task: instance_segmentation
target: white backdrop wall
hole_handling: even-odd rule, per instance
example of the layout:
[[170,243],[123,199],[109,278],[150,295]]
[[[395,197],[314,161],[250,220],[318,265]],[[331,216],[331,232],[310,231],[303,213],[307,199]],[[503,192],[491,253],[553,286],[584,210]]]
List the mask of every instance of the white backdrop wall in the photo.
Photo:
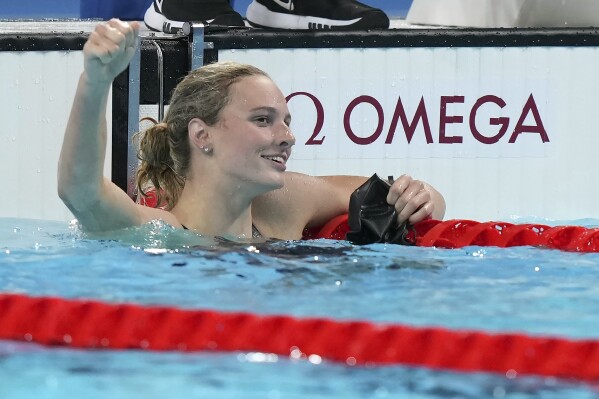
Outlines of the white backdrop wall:
[[[73,217],[57,196],[57,164],[67,119],[83,64],[82,53],[78,51],[63,52],[21,51],[19,52],[0,52],[0,121],[0,177],[3,183],[5,195],[0,208],[0,217],[16,217],[52,220],[68,220]],[[110,153],[108,153],[105,174],[110,177]]]
[[[270,73],[286,95],[294,95],[289,101],[297,143],[289,166],[291,170],[314,174],[398,175],[406,173],[431,183],[443,193],[447,201],[447,218],[469,218],[479,220],[506,220],[513,215],[544,217],[559,220],[599,217],[595,204],[599,189],[595,157],[599,144],[595,124],[599,81],[593,68],[599,60],[599,50],[592,47],[565,48],[553,47],[527,48],[449,48],[221,50],[218,57],[255,64]],[[56,194],[56,167],[65,125],[82,65],[81,52],[0,52],[0,86],[4,94],[0,98],[0,166],[7,193],[0,216],[68,220],[71,216]],[[105,174],[110,175],[110,156],[108,152]],[[144,107],[140,115],[147,115],[153,107]],[[314,134],[320,117],[323,126]]]
[[[566,220],[599,216],[594,204],[599,192],[599,178],[595,177],[595,156],[599,143],[595,120],[599,82],[595,69],[599,58],[599,50],[591,47],[568,48],[533,47],[529,48],[440,48],[239,50],[221,51],[218,58],[254,64],[266,70],[281,87],[285,95],[296,93],[289,103],[293,118],[292,127],[298,142],[289,168],[313,174],[350,174],[369,175],[376,172],[384,176],[406,173],[431,183],[443,193],[447,201],[447,218],[469,218],[479,220],[504,220],[514,215]],[[319,114],[324,119],[321,131],[311,140]],[[421,118],[413,120],[421,104]]]

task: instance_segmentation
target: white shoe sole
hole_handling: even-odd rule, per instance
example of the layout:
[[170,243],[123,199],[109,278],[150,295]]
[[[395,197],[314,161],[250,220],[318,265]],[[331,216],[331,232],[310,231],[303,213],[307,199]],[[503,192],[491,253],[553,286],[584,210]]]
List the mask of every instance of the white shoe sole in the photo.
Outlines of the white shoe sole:
[[357,23],[361,18],[345,21],[334,20],[309,16],[301,16],[282,13],[277,13],[270,10],[266,7],[254,1],[247,8],[246,17],[250,24],[265,27],[285,29],[302,29],[306,30],[311,29],[321,29],[325,30],[334,27],[345,27]]
[[157,31],[167,33],[173,33],[183,28],[184,22],[180,21],[174,21],[167,19],[164,15],[159,13],[155,11],[153,2],[146,11],[144,15],[144,22],[149,29]]

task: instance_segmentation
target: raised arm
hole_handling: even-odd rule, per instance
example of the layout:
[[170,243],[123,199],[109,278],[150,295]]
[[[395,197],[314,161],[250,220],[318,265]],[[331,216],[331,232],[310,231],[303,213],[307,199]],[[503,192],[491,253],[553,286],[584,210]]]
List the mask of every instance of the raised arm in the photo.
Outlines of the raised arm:
[[138,24],[134,22],[130,24],[114,19],[106,23],[100,23],[91,34],[83,49],[84,59],[84,71],[80,77],[71,112],[66,129],[58,167],[58,194],[86,230],[94,231],[109,230],[140,224],[149,219],[148,213],[157,210],[145,210],[130,199],[126,193],[103,176],[103,168],[105,159],[107,130],[106,125],[106,106],[109,92],[113,79],[127,67],[134,53],[138,35]]

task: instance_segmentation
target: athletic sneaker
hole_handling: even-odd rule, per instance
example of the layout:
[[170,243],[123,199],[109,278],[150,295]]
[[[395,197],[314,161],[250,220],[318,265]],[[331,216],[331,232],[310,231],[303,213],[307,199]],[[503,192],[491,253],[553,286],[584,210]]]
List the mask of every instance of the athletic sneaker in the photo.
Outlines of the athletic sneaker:
[[216,26],[239,27],[245,26],[244,21],[240,14],[234,11],[227,0],[153,0],[153,4],[146,10],[144,17],[145,24],[150,29],[167,33],[176,33],[183,27],[184,23],[190,21],[197,22],[201,22],[208,26]]
[[252,26],[287,29],[308,29],[335,30],[388,28],[390,22],[388,17],[382,10],[371,7],[354,0],[253,0],[247,10],[246,17]]

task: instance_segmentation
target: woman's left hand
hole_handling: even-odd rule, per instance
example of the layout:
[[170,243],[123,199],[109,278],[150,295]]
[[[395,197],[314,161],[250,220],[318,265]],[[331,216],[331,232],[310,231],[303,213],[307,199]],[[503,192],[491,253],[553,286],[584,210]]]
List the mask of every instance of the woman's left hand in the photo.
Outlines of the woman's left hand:
[[408,175],[402,175],[392,184],[387,197],[387,203],[395,207],[397,214],[398,224],[402,224],[406,221],[413,224],[431,217],[435,209],[435,205],[433,201],[432,188],[424,182],[414,179]]

